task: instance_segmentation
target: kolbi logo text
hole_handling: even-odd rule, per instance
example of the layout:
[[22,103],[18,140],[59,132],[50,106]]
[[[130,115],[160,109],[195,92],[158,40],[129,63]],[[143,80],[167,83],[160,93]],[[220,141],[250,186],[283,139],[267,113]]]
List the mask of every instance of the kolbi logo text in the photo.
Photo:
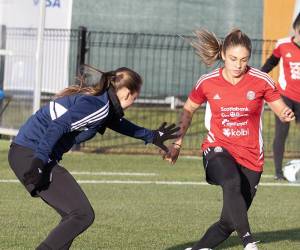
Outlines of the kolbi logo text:
[[248,136],[249,134],[249,129],[245,129],[243,128],[239,129],[227,128],[223,128],[223,134],[227,137],[237,137]]

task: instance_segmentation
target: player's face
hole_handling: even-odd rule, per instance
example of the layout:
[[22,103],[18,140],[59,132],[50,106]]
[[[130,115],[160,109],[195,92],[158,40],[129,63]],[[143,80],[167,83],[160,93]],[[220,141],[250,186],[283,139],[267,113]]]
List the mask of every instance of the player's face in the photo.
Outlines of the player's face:
[[121,105],[121,106],[123,109],[124,110],[131,106],[137,98],[139,94],[138,92],[132,93],[130,93],[130,90],[128,88],[124,87],[120,89],[116,93]]
[[227,48],[225,53],[226,54],[222,53],[222,57],[224,61],[224,68],[229,76],[233,78],[239,78],[245,73],[248,62],[250,57],[250,53],[249,52],[245,47],[241,46],[234,46],[236,47],[231,47]]

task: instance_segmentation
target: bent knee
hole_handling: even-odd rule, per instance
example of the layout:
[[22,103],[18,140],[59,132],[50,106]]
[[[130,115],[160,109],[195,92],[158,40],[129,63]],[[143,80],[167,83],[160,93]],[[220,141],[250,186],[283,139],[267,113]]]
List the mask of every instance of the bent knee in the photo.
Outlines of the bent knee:
[[93,223],[95,219],[95,215],[94,211],[92,207],[88,208],[90,209],[83,211],[85,212],[81,215],[83,218],[84,223],[88,228]]
[[75,222],[76,220],[76,224],[78,224],[84,229],[89,228],[87,227],[91,226],[94,221],[95,217],[95,215],[94,211],[92,207],[91,207],[84,209],[76,210],[71,213],[71,217]]
[[233,223],[222,218],[219,221],[219,225],[220,229],[225,233],[223,234],[227,234],[230,235],[234,230],[235,232],[235,229]]

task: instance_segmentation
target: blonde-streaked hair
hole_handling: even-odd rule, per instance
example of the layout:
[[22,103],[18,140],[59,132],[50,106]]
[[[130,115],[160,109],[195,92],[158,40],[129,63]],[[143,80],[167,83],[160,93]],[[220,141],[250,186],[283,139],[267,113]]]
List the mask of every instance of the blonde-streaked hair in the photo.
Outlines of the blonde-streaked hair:
[[218,38],[214,33],[204,29],[199,29],[194,32],[195,38],[192,39],[190,43],[195,49],[197,54],[202,62],[208,66],[212,66],[215,62],[222,59],[222,52],[226,55],[226,51],[229,47],[233,47],[240,46],[245,47],[249,52],[249,56],[251,55],[252,47],[251,41],[249,37],[239,29],[234,29],[225,37],[224,41]]
[[124,87],[128,88],[131,94],[140,92],[142,84],[142,79],[140,75],[131,69],[124,67],[119,68],[114,71],[104,72],[100,70],[88,65],[84,65],[85,70],[89,70],[89,75],[92,80],[89,80],[87,76],[83,74],[77,77],[79,83],[68,87],[64,89],[55,95],[55,99],[60,97],[67,96],[80,93],[87,95],[100,95],[110,87],[108,86],[112,86],[116,91]]

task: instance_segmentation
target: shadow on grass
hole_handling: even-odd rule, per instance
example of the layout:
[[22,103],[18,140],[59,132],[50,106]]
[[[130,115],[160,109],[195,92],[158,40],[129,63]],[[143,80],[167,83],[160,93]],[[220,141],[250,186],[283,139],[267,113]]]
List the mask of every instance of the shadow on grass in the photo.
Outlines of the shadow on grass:
[[[289,240],[293,242],[299,242],[300,244],[300,228],[294,228],[294,229],[265,232],[254,233],[254,236],[256,240],[260,241],[260,245],[261,244],[284,241],[285,240]],[[240,239],[236,236],[231,236],[231,237],[218,247],[214,249],[229,249],[232,247],[237,246],[241,246],[241,244]],[[188,247],[192,247],[196,242],[189,242],[168,248],[164,249],[166,250],[183,250]]]

